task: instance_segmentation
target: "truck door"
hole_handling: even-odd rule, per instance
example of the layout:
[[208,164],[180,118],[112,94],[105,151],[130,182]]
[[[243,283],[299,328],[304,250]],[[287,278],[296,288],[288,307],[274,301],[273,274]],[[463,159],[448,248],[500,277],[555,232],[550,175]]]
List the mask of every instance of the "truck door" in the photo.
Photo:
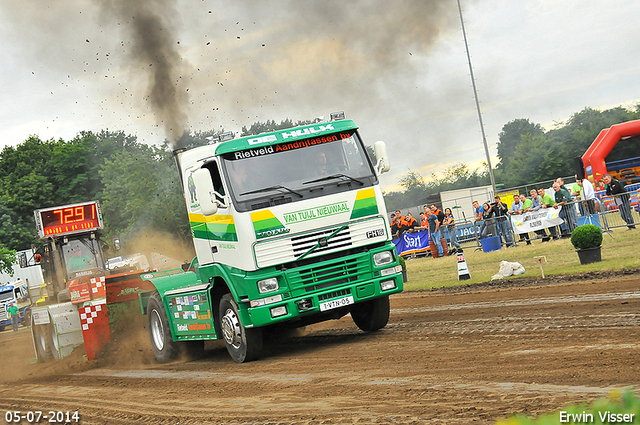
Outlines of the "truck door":
[[[217,160],[213,159],[204,164],[202,168],[208,170],[212,181],[218,208],[216,213],[211,215],[206,216],[198,213],[199,207],[195,210],[191,209],[196,207],[198,201],[192,197],[195,195],[195,187],[191,187],[192,183],[188,182],[188,193],[184,193],[189,204],[189,217],[200,264],[206,264],[214,261],[221,249],[220,244],[228,242],[237,242],[237,235],[234,220],[231,209],[231,202],[228,195],[228,191],[225,183],[221,176],[219,165]],[[206,249],[201,249],[205,241],[206,241]]]

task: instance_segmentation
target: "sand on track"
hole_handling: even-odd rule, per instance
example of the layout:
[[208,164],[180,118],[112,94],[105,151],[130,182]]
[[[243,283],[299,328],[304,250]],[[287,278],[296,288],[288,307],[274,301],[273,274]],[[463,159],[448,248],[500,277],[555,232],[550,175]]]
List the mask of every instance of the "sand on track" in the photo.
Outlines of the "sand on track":
[[60,362],[41,365],[28,364],[34,352],[28,330],[0,332],[0,352],[4,366],[0,386],[0,414],[8,410],[78,411],[83,424],[206,424],[210,423],[309,424],[421,423],[462,424],[490,424],[513,413],[537,414],[603,396],[613,389],[640,386],[640,274],[615,272],[575,279],[558,279],[542,282],[507,283],[448,290],[405,292],[392,297],[390,325],[371,335],[358,330],[349,317],[308,327],[270,343],[262,360],[244,364],[233,364],[221,342],[208,343],[204,359],[160,365],[151,358],[144,324],[130,328],[99,362],[85,362],[78,352]]

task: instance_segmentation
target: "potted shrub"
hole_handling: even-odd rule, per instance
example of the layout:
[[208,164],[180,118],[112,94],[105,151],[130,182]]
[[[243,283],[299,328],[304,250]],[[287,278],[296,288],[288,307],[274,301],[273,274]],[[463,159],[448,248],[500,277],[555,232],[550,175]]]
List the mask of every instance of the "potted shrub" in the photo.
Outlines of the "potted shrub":
[[590,224],[586,224],[576,228],[571,235],[571,243],[576,248],[581,264],[587,264],[601,261],[601,246],[603,238],[601,228],[596,225]]
[[403,282],[406,283],[408,279],[407,275],[406,264],[406,260],[401,256],[399,256],[399,262],[401,266],[402,270]]

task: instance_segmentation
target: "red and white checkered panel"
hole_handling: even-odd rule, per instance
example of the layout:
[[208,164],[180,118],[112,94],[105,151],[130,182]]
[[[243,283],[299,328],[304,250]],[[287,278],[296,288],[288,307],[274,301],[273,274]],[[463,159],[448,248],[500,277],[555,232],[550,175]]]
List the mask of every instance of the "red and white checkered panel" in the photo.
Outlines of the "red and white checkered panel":
[[106,297],[105,282],[105,277],[104,276],[97,278],[90,278],[90,285],[93,299],[97,298]]
[[87,357],[90,360],[95,359],[97,355],[104,345],[110,341],[111,334],[106,305],[101,303],[97,305],[79,307],[80,320]]
[[[97,305],[84,307],[80,307],[79,310],[82,329],[84,331],[88,330],[90,326],[94,324],[94,322],[101,323],[103,314],[102,313],[105,309],[104,316],[106,316],[106,305],[102,304]],[[102,317],[98,318],[99,314]]]

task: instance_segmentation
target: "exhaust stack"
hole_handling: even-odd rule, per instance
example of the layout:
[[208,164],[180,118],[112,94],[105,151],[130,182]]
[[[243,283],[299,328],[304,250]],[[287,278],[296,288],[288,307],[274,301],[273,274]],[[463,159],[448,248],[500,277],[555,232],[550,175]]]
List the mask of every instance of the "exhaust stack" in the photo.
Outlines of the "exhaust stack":
[[184,191],[184,184],[181,169],[181,157],[184,152],[188,149],[183,147],[184,148],[178,148],[172,151],[174,157],[180,178],[181,185]]

